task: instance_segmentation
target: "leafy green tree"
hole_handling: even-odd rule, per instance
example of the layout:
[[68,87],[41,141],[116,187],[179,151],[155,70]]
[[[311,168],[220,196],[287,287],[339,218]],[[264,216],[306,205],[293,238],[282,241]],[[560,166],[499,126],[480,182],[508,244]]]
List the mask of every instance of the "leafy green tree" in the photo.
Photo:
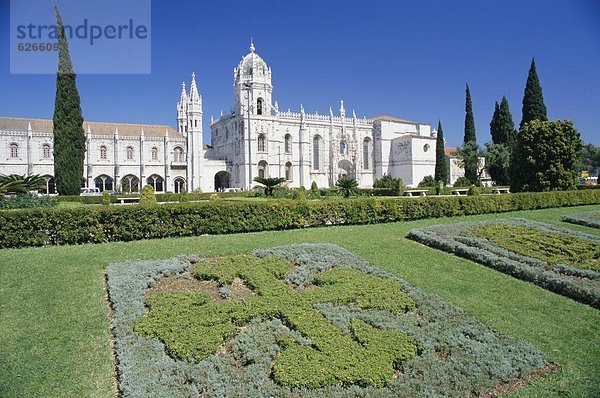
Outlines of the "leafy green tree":
[[270,178],[260,177],[256,177],[255,176],[254,181],[264,186],[265,188],[265,196],[270,197],[272,197],[274,189],[287,180],[284,179],[286,178]]
[[420,183],[419,181],[418,187],[435,187],[436,183],[434,177],[430,175],[426,175]]
[[487,150],[485,154],[486,163],[486,167],[493,181],[499,185],[510,185],[510,166],[511,152],[508,146],[504,144],[486,143]]
[[154,188],[150,185],[145,185],[142,189],[140,197],[139,204],[143,206],[153,206],[157,204],[157,202],[155,193]]
[[445,185],[448,180],[448,165],[446,160],[445,151],[445,145],[443,132],[441,122],[442,121],[438,121],[437,135],[436,142],[436,157],[435,172],[434,179],[441,182]]
[[471,184],[476,184],[483,171],[479,159],[485,155],[483,152],[475,142],[471,141],[464,144],[463,148],[459,148],[456,154],[458,158],[458,164],[465,169],[465,177],[469,180]]
[[577,156],[583,147],[583,143],[578,132],[571,121],[548,121],[534,120],[525,124],[518,135],[517,143],[514,153],[514,158],[511,165],[511,190],[516,192],[521,191],[535,191],[566,190],[571,189],[576,185],[578,173],[576,169]]
[[351,178],[342,178],[338,180],[337,180],[335,185],[342,194],[344,198],[349,198],[351,194],[353,194],[358,186],[358,184],[356,180]]
[[385,174],[380,178],[375,180],[373,184],[373,188],[378,189],[393,189],[396,187],[397,181],[399,179],[393,178],[391,175]]
[[472,185],[471,183],[466,177],[462,176],[455,181],[454,186],[455,187],[468,187]]
[[463,146],[458,155],[461,159],[462,166],[464,167],[466,177],[473,183],[478,179],[479,158],[478,160],[479,149],[476,143],[476,135],[471,96],[469,87],[467,83],[466,88],[465,115],[464,135]]
[[548,120],[546,107],[543,99],[542,90],[537,72],[534,58],[532,58],[531,66],[530,67],[523,97],[522,118],[519,129],[521,130],[525,124],[535,120],[547,121]]
[[394,192],[396,196],[402,196],[404,193],[404,184],[402,178],[396,178],[396,180],[394,191],[395,190]]
[[85,147],[85,137],[83,127],[83,119],[78,90],[76,84],[76,76],[73,69],[62,19],[57,6],[55,6],[58,30],[59,60],[57,78],[57,84],[53,122],[54,144],[54,168],[56,187],[59,194],[64,195],[78,195],[80,191],[83,175]]
[[597,175],[600,171],[600,147],[594,145],[590,143],[582,148],[578,155],[578,160],[576,166],[577,172],[586,171],[593,175]]

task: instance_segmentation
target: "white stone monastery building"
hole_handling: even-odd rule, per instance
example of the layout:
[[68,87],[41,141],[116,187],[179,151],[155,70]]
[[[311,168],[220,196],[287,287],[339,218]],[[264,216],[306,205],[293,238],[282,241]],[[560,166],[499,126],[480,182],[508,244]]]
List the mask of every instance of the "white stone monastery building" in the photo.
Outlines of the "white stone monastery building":
[[[281,111],[273,97],[272,70],[250,45],[250,51],[234,70],[234,102],[230,113],[210,122],[212,146],[203,144],[202,119],[202,99],[193,73],[189,94],[183,85],[177,109],[177,127],[133,124],[84,122],[87,139],[83,186],[126,192],[137,192],[145,184],[151,184],[157,192],[179,192],[184,188],[189,192],[199,189],[206,192],[232,187],[249,189],[255,185],[254,177],[283,177],[289,187],[310,187],[314,180],[320,188],[332,186],[341,177],[355,178],[361,187],[371,187],[374,180],[386,174],[402,178],[407,186],[416,186],[425,176],[434,174],[436,135],[429,125],[387,116],[359,119],[353,111],[348,117],[342,100],[337,115],[332,112],[307,114],[301,104],[299,112]],[[54,192],[52,120],[0,118],[0,174],[39,174],[46,177],[49,192]]]

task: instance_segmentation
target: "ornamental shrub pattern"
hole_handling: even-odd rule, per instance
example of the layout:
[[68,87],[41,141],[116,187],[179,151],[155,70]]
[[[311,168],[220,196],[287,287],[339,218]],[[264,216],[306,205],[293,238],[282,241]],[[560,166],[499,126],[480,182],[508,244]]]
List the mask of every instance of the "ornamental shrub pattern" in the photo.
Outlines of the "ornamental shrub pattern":
[[[249,397],[399,397],[432,396],[464,397],[466,393],[478,395],[512,379],[526,375],[546,365],[543,354],[530,344],[501,336],[453,306],[410,285],[396,276],[374,267],[346,250],[327,244],[302,244],[259,250],[250,255],[211,259],[184,257],[161,261],[135,261],[108,266],[107,273],[119,374],[119,389],[124,397],[158,396]],[[228,287],[239,277],[256,293],[243,301],[225,295],[215,299],[199,292],[152,289],[165,276],[213,280],[215,286]]]
[[589,305],[600,309],[600,238],[595,236],[553,226],[548,224],[519,219],[507,219],[474,223],[445,224],[415,229],[408,232],[408,238],[415,240],[437,249],[443,250],[474,261],[512,276]]
[[577,224],[593,228],[600,228],[600,211],[596,210],[596,211],[587,212],[583,212],[567,215],[561,217],[561,221],[568,222],[568,223]]

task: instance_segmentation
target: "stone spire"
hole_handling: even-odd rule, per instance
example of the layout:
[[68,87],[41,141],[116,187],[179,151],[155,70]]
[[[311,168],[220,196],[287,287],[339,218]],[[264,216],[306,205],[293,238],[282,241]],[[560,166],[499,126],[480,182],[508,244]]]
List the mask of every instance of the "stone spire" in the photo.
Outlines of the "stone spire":
[[198,103],[200,102],[200,98],[197,87],[195,78],[195,74],[193,71],[192,75],[192,79],[190,89],[189,101],[194,103]]
[[255,49],[254,42],[253,44],[253,39],[251,36],[251,41],[250,45],[249,50],[251,53],[254,53]]
[[345,116],[344,102],[342,99],[340,102],[340,115],[343,119]]
[[187,93],[186,90],[185,82],[182,82],[182,89],[180,99],[178,106],[180,106],[183,104],[187,103],[188,99]]

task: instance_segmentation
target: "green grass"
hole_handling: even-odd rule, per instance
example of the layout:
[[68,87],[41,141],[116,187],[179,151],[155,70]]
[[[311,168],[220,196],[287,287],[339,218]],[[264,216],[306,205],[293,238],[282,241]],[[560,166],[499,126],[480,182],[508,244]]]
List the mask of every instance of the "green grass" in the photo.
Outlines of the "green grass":
[[57,207],[60,208],[71,208],[82,207],[85,205],[81,202],[58,202]]
[[[346,248],[363,257],[374,265],[398,274],[412,284],[439,295],[452,302],[501,333],[530,341],[547,354],[549,359],[562,365],[561,371],[536,382],[515,395],[526,397],[568,396],[573,397],[599,396],[600,388],[597,377],[600,372],[600,311],[466,260],[422,246],[405,238],[406,233],[412,228],[446,222],[518,217],[550,223],[600,236],[599,230],[560,222],[560,216],[574,212],[573,208],[544,210],[387,224],[322,228],[217,236],[210,236],[92,245],[0,250],[0,397],[110,397],[114,393],[112,371],[109,325],[105,300],[103,270],[109,263],[133,259],[167,258],[184,253],[197,253],[204,256],[236,254],[260,247],[306,242],[331,242]],[[585,206],[576,210],[597,210],[600,206]]]

